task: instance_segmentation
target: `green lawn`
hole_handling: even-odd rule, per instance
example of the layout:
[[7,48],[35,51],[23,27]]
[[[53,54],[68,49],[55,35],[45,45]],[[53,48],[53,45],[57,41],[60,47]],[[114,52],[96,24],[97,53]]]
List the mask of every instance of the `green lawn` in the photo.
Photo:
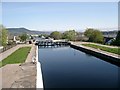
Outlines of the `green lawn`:
[[29,52],[31,48],[32,47],[23,47],[21,48],[20,48],[14,52],[9,56],[0,62],[0,67],[5,66],[3,65],[10,64],[21,63],[25,62],[26,59]]
[[91,47],[97,49],[99,48],[101,50],[113,53],[118,54],[120,55],[120,48],[112,48],[101,46],[93,44],[81,44],[88,47]]

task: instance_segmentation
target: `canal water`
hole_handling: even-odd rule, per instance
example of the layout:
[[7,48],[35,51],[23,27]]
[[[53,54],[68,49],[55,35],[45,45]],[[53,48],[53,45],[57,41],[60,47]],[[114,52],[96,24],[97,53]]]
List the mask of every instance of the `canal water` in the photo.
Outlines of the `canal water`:
[[42,70],[43,80],[44,84],[44,88],[117,88],[118,86],[118,66],[112,64],[98,58],[85,53],[78,50],[72,48],[68,46],[69,47],[55,47],[57,48],[51,47],[43,48],[39,48],[39,60],[41,64]]

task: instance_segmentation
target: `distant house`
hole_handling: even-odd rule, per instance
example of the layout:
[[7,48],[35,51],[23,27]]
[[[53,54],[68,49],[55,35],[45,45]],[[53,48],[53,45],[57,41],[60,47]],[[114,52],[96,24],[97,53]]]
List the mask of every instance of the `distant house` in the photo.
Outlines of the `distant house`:
[[87,41],[89,39],[83,34],[85,33],[80,32],[76,34],[76,40],[79,41]]
[[19,43],[20,41],[20,40],[19,36],[9,35],[8,38],[8,43],[12,42]]
[[38,37],[40,35],[36,34],[31,34],[30,36],[34,37]]
[[102,31],[102,35],[103,33],[105,43],[109,43],[113,41],[112,40],[116,38],[118,31],[119,30],[114,30],[112,31]]
[[115,38],[117,35],[118,31],[116,30],[112,30],[114,31],[104,31],[102,32],[104,37],[106,37]]
[[40,37],[43,39],[45,39],[45,37],[43,36]]

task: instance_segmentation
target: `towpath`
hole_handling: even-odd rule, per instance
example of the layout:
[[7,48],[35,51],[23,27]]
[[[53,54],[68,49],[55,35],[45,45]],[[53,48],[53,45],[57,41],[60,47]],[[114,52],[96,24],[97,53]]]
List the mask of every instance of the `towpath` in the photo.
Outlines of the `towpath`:
[[10,48],[12,49],[5,52],[3,53],[5,54],[2,54],[4,59],[5,58],[8,56],[16,50],[21,47],[30,46],[32,47],[30,53],[29,53],[25,62],[26,63],[18,64],[10,64],[6,65],[1,68],[0,69],[0,81],[3,81],[0,84],[0,88],[1,86],[0,90],[2,88],[36,88],[36,75],[37,71],[36,68],[36,64],[33,64],[32,61],[32,56],[35,55],[36,55],[36,47],[33,43],[32,45],[19,45],[13,48]]

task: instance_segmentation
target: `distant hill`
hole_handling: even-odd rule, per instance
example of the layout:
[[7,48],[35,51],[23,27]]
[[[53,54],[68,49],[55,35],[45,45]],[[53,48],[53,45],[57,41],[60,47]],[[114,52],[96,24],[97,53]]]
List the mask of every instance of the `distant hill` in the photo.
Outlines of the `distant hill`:
[[13,35],[19,35],[24,33],[29,34],[48,34],[48,35],[52,32],[44,31],[35,31],[24,28],[7,28],[8,32]]

